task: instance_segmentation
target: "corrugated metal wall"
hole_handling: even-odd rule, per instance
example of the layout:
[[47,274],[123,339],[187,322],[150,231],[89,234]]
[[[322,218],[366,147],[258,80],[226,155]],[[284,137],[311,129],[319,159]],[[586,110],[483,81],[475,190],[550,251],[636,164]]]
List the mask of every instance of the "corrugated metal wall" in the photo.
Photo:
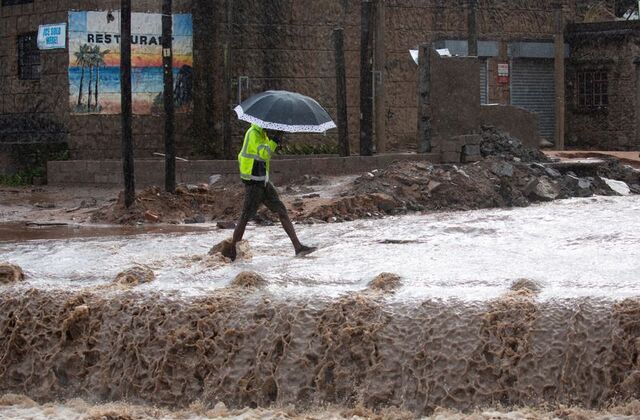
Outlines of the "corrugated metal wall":
[[517,58],[512,60],[511,71],[511,104],[528,110],[538,114],[540,136],[554,143],[555,131],[555,98],[554,67],[553,60],[547,59],[533,59]]
[[487,72],[488,60],[485,59],[481,61],[480,70],[480,96],[481,104],[488,104],[488,87]]

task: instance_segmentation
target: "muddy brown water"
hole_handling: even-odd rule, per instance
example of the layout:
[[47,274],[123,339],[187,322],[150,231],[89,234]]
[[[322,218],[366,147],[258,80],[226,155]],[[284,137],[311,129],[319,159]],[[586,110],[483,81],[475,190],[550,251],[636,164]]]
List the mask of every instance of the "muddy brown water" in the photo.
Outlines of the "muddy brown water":
[[259,288],[227,287],[197,298],[187,299],[160,294],[86,289],[78,291],[6,290],[0,293],[0,393],[22,393],[40,402],[80,397],[95,401],[127,401],[182,409],[199,400],[211,407],[220,402],[232,408],[294,405],[298,409],[329,404],[378,410],[390,406],[416,415],[431,414],[437,407],[466,411],[498,405],[508,407],[575,406],[600,410],[612,404],[637,399],[640,395],[640,298],[614,302],[589,298],[537,301],[535,288],[520,284],[497,299],[481,302],[436,300],[408,303],[389,303],[389,292],[369,289],[333,299],[280,299]]
[[83,238],[117,236],[128,236],[142,234],[182,233],[199,232],[206,230],[207,228],[203,226],[183,225],[170,225],[166,224],[158,225],[149,224],[137,226],[103,225],[87,225],[60,223],[47,223],[39,224],[24,222],[13,222],[9,223],[0,223],[0,242],[17,242],[34,240]]

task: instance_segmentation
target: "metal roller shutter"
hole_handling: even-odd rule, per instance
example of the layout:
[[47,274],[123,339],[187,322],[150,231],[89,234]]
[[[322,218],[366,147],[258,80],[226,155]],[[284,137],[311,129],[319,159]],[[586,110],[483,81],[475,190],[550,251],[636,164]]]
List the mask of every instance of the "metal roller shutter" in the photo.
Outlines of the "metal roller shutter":
[[553,60],[543,59],[529,59],[519,58],[512,61],[511,78],[511,105],[518,106],[538,114],[540,136],[554,143],[555,131],[555,98],[554,75],[554,67]]
[[481,104],[488,104],[488,93],[487,72],[487,68],[488,62],[486,59],[481,61],[480,70],[480,96]]

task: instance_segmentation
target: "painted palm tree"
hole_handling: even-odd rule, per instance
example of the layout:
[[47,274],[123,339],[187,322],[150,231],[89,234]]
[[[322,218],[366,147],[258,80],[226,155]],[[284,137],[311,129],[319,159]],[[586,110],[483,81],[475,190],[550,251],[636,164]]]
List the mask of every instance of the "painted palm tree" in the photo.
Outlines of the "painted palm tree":
[[94,108],[96,111],[98,110],[99,90],[100,68],[105,65],[105,56],[111,51],[109,50],[100,51],[100,47],[96,46],[91,49],[92,62],[96,70],[95,82],[94,97],[95,99]]
[[76,60],[76,66],[81,66],[81,76],[78,96],[77,107],[81,107],[82,103],[83,89],[85,70],[90,60],[90,53],[91,47],[87,44],[83,44],[85,45],[80,46],[79,50],[74,53]]

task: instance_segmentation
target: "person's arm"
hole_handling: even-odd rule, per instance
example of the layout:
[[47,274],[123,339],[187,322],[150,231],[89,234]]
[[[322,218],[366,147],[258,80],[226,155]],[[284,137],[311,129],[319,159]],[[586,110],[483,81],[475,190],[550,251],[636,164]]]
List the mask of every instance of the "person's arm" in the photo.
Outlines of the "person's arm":
[[257,150],[257,154],[265,161],[269,161],[272,155],[276,151],[278,144],[274,141],[267,137],[267,141],[259,145]]

